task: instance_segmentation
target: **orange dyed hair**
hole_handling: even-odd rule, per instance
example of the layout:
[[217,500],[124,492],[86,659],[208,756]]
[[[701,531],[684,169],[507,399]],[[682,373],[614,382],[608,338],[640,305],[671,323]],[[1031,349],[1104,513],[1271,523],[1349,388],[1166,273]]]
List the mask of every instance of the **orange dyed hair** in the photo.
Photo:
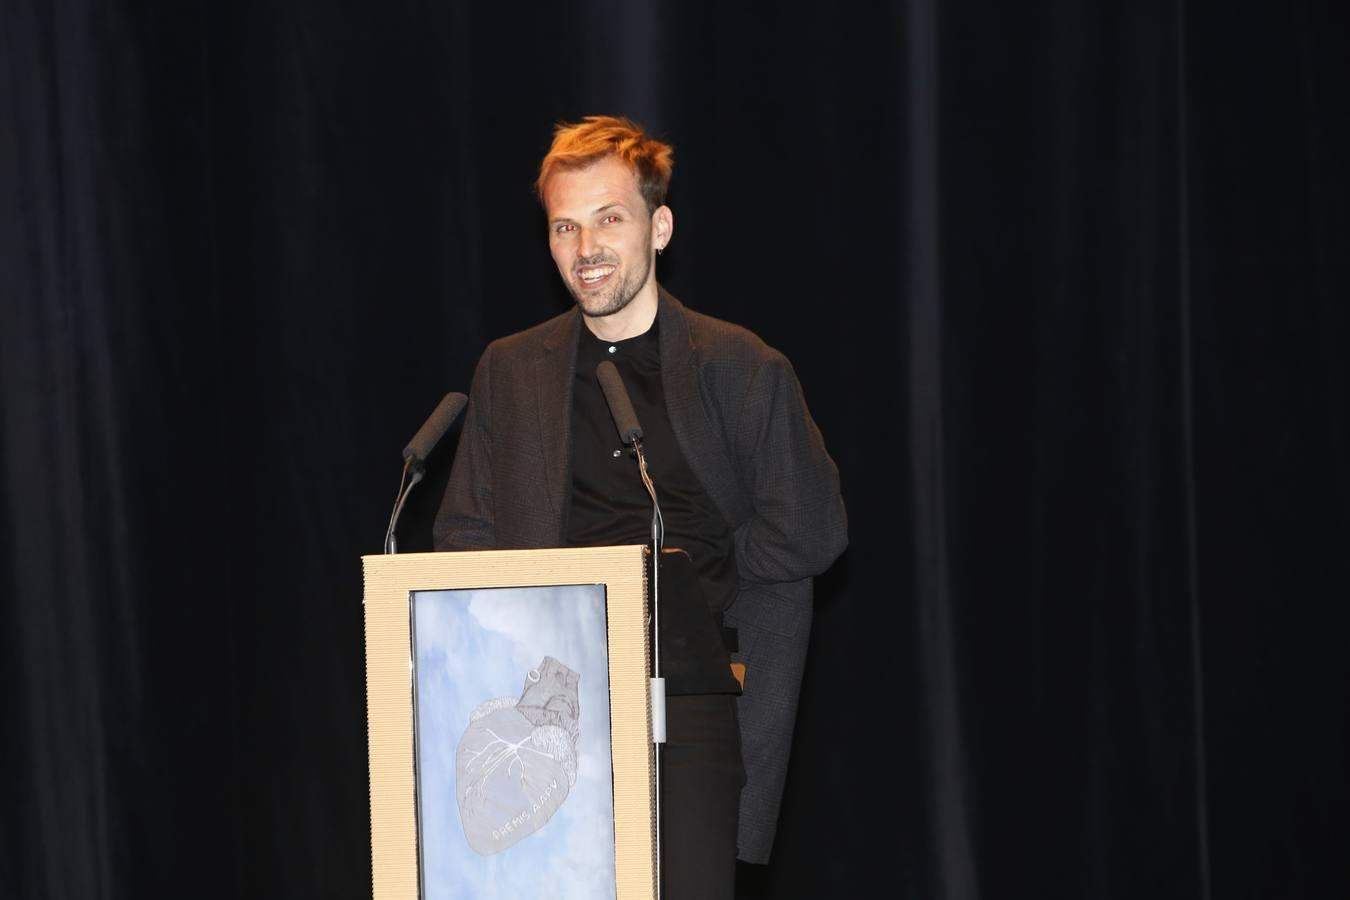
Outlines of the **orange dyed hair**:
[[587,116],[579,123],[560,123],[555,127],[553,143],[542,162],[535,186],[536,193],[543,204],[545,187],[549,178],[558,171],[582,169],[609,156],[616,156],[636,174],[639,190],[651,212],[664,203],[673,169],[673,148],[648,136],[639,125],[625,117],[603,116]]

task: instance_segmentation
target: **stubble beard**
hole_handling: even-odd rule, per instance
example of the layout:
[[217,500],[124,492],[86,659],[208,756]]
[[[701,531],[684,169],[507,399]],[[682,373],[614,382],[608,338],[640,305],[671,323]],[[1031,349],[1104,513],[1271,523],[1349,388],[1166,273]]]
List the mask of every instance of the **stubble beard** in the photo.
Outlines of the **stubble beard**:
[[[620,268],[624,276],[603,293],[586,292],[573,268],[565,282],[584,316],[600,318],[616,314],[628,306],[645,285],[651,272],[650,238],[641,255],[641,270]],[[586,260],[587,265],[604,264],[607,260],[602,259],[598,261]]]

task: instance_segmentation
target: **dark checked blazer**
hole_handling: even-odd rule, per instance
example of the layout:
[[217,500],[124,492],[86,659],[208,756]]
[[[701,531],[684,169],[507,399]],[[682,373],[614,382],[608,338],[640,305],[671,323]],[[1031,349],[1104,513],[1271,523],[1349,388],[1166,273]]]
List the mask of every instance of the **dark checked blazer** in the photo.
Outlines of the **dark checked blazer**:
[[[689,310],[662,288],[658,313],[663,386],[669,419],[684,457],[732,529],[741,591],[726,612],[726,624],[738,629],[739,650],[732,658],[747,665],[745,689],[738,702],[747,783],[741,795],[739,857],[749,862],[768,862],[785,778],[812,613],[812,578],[830,566],[847,545],[847,529],[837,470],[807,409],[798,381],[788,360],[746,329]],[[477,365],[462,433],[446,494],[435,522],[436,547],[443,550],[546,548],[564,546],[570,495],[571,406],[581,314],[575,309],[540,325],[490,343]]]

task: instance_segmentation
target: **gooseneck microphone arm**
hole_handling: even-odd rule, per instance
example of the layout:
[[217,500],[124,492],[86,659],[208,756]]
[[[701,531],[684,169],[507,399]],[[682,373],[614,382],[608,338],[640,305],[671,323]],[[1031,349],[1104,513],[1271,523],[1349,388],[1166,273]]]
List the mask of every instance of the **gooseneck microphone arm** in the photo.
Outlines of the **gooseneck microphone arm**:
[[396,524],[413,486],[417,484],[423,477],[423,468],[413,466],[412,458],[406,458],[404,464],[395,503],[388,524],[384,542],[384,554],[397,554],[397,543],[395,533]]
[[653,504],[653,512],[651,530],[654,559],[653,568],[653,612],[652,621],[654,650],[653,659],[653,674],[656,679],[661,677],[659,646],[660,627],[659,604],[659,562],[664,544],[664,524],[653,481],[650,476],[645,455],[639,438],[634,437],[633,448],[637,458],[640,476]]
[[421,427],[403,451],[404,465],[398,491],[385,536],[384,551],[387,555],[397,553],[397,543],[395,533],[396,524],[412,488],[423,479],[428,456],[466,406],[469,399],[462,393],[452,392],[445,395],[431,415]]

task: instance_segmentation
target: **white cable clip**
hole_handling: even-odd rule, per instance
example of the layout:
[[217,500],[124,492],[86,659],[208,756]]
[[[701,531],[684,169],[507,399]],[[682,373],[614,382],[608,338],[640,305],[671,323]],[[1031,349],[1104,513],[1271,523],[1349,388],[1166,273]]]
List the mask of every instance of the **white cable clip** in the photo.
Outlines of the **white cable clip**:
[[649,680],[651,700],[652,718],[652,739],[654,744],[664,744],[666,740],[666,704],[665,679],[657,677]]

